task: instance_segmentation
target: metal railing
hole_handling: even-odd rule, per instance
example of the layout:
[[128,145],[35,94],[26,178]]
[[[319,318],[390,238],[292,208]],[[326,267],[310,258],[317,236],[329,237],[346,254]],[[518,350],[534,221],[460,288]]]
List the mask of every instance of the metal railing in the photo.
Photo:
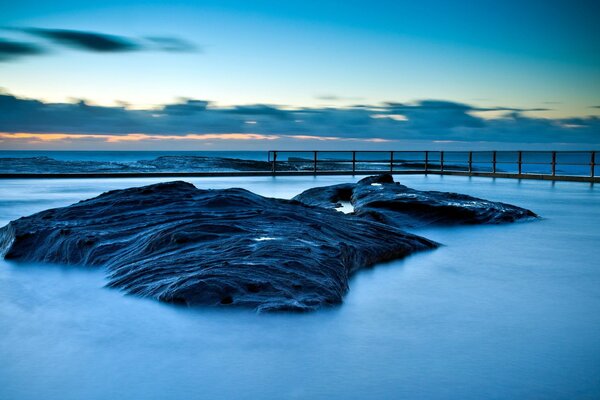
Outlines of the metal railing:
[[388,172],[396,174],[412,174],[416,173],[450,175],[500,177],[524,179],[536,179],[599,182],[600,168],[596,162],[600,153],[596,151],[407,151],[321,151],[271,150],[268,155],[268,160],[272,167],[272,175],[289,174],[293,171],[316,174],[370,174],[380,172]]
[[38,172],[0,172],[0,179],[49,178],[105,178],[190,177],[216,177],[330,175],[363,175],[387,172],[395,174],[429,174],[548,180],[559,181],[600,182],[600,151],[412,151],[408,150],[396,151],[323,151],[273,150],[268,152],[266,163],[264,158],[250,159],[222,159],[236,162],[225,169],[213,170],[209,167],[183,169],[179,167],[172,170],[136,171]]

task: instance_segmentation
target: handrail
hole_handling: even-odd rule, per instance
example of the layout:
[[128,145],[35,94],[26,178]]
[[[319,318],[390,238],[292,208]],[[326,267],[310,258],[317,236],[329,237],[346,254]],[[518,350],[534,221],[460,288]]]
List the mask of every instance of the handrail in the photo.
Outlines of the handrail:
[[[277,168],[278,163],[300,166],[312,162],[312,171],[316,174],[322,173],[347,172],[358,173],[384,171],[394,173],[404,173],[408,172],[430,174],[502,177],[562,180],[576,180],[596,182],[596,150],[585,151],[579,150],[568,151],[520,150],[499,150],[449,151],[415,150],[366,150],[362,151],[352,150],[270,150],[267,157],[272,164],[272,174],[282,173]],[[278,156],[287,154],[295,156],[312,153],[312,158],[290,157],[285,161],[278,160]],[[589,166],[589,173],[583,173],[583,169],[569,172],[563,167],[577,167],[579,166]],[[550,169],[546,172],[531,171],[531,166],[546,166]],[[352,158],[327,158],[327,154],[348,154]],[[502,170],[511,165],[517,170],[513,172]],[[403,154],[420,155],[420,157],[402,157]],[[380,167],[374,170],[368,167],[376,163]],[[488,165],[490,170],[482,170],[481,165]],[[571,160],[562,160],[566,155],[571,156]],[[482,159],[480,155],[489,155],[488,159]],[[349,170],[339,168],[349,165]],[[373,158],[373,154],[381,154],[381,156]],[[360,158],[362,154],[370,156]],[[462,160],[456,155],[464,156]],[[309,168],[299,168],[304,171]]]
[[[572,151],[508,150],[491,151],[487,150],[461,151],[415,150],[330,150],[326,151],[314,150],[270,150],[267,155],[268,163],[255,170],[238,170],[234,168],[225,171],[193,170],[141,172],[126,172],[34,173],[0,173],[0,179],[53,178],[117,178],[152,177],[210,177],[335,175],[363,175],[387,172],[395,174],[428,174],[547,180],[560,181],[572,181],[600,183],[600,164],[597,157],[600,151],[592,150],[587,151],[577,150]],[[339,157],[343,152],[347,157]]]

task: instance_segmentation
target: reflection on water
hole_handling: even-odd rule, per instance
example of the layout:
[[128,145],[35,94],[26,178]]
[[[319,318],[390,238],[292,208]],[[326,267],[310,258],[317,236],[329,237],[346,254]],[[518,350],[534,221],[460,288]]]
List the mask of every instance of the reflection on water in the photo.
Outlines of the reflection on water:
[[[219,398],[252,399],[319,398],[378,399],[401,398],[421,399],[594,398],[600,393],[600,253],[600,191],[587,184],[447,177],[399,176],[398,180],[417,189],[449,190],[512,203],[532,209],[544,217],[543,221],[500,226],[421,229],[418,233],[445,244],[442,248],[361,272],[351,280],[349,293],[343,306],[306,315],[260,315],[241,310],[186,309],[130,297],[103,287],[102,272],[57,266],[19,265],[0,261],[0,399],[116,399]],[[19,216],[89,198],[107,190],[152,183],[154,179],[104,180],[0,181],[0,225]],[[282,177],[262,178],[192,179],[200,188],[244,187],[266,196],[290,197],[306,188],[355,180],[348,177]]]

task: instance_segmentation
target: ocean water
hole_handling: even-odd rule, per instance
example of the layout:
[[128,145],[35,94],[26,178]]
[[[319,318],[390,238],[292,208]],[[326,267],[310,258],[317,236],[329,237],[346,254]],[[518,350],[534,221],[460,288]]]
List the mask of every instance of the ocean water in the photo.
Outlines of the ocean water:
[[[257,314],[244,310],[175,307],[124,295],[116,290],[103,288],[104,278],[100,271],[61,266],[25,265],[0,261],[0,399],[177,399],[181,398],[260,399],[598,399],[600,393],[600,186],[580,183],[408,175],[396,179],[414,188],[454,191],[528,207],[544,217],[539,221],[497,226],[427,228],[415,232],[445,244],[440,248],[359,272],[351,279],[349,292],[341,306],[308,314]],[[108,190],[152,183],[159,179],[0,180],[0,223],[51,207],[67,205]],[[202,188],[244,187],[263,195],[288,198],[309,187],[352,181],[352,177],[322,177],[205,178],[188,180]]]
[[19,151],[11,150],[0,150],[0,158],[23,157],[49,157],[56,160],[67,161],[99,161],[122,162],[132,162],[140,160],[150,160],[162,156],[194,156],[239,158],[249,160],[266,161],[268,157],[268,151],[53,151],[23,150]]

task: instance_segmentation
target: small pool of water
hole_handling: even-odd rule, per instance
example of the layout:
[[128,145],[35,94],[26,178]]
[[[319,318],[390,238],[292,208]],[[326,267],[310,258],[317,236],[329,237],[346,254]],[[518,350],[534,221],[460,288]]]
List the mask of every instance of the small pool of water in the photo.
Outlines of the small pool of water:
[[[414,188],[460,192],[530,208],[544,217],[541,221],[498,226],[439,228],[420,229],[417,233],[445,244],[441,248],[363,271],[353,277],[343,306],[308,314],[257,314],[243,310],[187,309],[122,295],[119,291],[103,288],[104,278],[101,271],[56,266],[16,264],[0,261],[0,399],[167,399],[192,398],[257,399],[396,399],[590,399],[600,397],[600,204],[600,186],[577,183],[429,176],[400,176],[395,179]],[[47,208],[67,205],[108,190],[152,183],[159,179],[111,179],[103,180],[0,180],[0,224]],[[281,177],[273,178],[223,178],[189,179],[200,188],[243,187],[266,196],[289,198],[307,188],[356,180],[350,177]]]

